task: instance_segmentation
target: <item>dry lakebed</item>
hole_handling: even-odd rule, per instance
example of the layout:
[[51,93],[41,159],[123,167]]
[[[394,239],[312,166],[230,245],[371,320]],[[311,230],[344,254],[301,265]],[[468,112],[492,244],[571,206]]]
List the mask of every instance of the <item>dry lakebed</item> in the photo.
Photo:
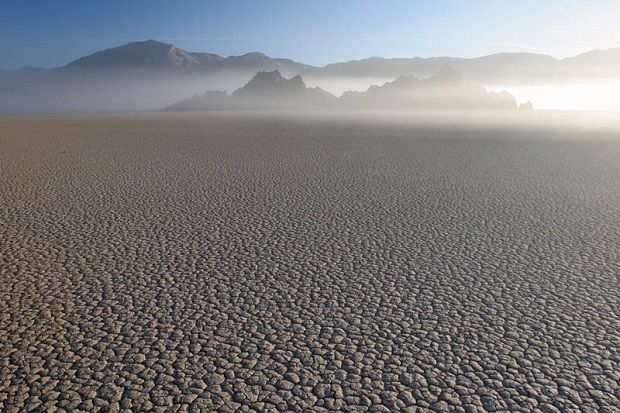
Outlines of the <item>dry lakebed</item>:
[[156,411],[545,412],[620,412],[620,134],[612,131],[528,126],[433,125],[396,122],[213,114],[6,116],[0,118],[0,411]]

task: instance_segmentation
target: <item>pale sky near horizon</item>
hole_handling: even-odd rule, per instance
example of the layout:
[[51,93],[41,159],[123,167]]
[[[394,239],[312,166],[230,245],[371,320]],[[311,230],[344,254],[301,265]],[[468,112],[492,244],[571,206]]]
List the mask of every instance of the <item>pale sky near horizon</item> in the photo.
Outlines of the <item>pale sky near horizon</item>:
[[374,56],[390,57],[445,56],[473,57],[500,52],[531,52],[549,54],[559,58],[576,55],[594,49],[620,47],[620,0],[522,0],[518,1],[496,0],[375,1],[367,0],[320,0],[303,2],[279,0],[186,1],[146,0],[121,1],[60,0],[52,2],[40,0],[0,0],[0,46],[2,50],[1,69],[13,69],[25,66],[55,67],[99,50],[149,38],[171,43],[190,51],[218,53],[225,56],[260,51],[273,57],[287,57],[306,63],[318,65]]

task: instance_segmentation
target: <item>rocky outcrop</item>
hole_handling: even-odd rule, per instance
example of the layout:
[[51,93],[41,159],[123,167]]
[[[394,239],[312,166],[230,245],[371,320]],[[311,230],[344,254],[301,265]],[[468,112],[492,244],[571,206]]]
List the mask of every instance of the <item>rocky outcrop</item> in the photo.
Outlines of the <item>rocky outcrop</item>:
[[208,91],[204,94],[180,101],[166,108],[170,110],[202,110],[231,109],[270,109],[293,108],[319,108],[335,104],[337,100],[335,96],[319,88],[310,88],[306,86],[300,75],[287,79],[277,70],[258,72],[247,84],[228,95],[224,92]]
[[401,76],[391,82],[387,82],[380,86],[371,86],[366,92],[345,92],[341,98],[342,105],[346,107],[406,109],[516,109],[516,99],[507,92],[489,92],[482,87],[466,84],[459,72],[445,64],[436,74],[426,79],[421,79],[411,76]]
[[166,108],[170,110],[256,109],[294,108],[315,109],[333,108],[426,109],[516,109],[516,99],[507,92],[487,92],[484,88],[465,84],[460,74],[448,66],[443,66],[439,72],[427,79],[419,79],[408,76],[400,77],[381,86],[371,86],[366,92],[345,92],[342,97],[338,98],[319,88],[308,88],[301,77],[297,76],[287,79],[277,70],[268,72],[262,71],[256,74],[246,85],[229,95],[224,92],[209,91],[204,94],[180,101]]

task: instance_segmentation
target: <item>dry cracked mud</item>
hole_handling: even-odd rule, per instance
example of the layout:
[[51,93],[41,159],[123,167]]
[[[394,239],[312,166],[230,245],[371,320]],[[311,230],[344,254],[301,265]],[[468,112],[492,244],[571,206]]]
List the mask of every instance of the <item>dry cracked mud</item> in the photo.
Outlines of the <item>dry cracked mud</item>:
[[275,119],[160,115],[131,117],[8,117],[0,119],[0,411],[255,411],[616,412],[620,411],[620,135],[612,133],[518,128],[442,128]]

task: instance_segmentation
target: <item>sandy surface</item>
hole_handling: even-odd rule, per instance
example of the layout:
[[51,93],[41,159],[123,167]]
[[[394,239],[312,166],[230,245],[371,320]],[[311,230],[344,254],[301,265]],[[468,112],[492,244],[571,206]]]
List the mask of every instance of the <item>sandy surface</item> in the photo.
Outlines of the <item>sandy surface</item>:
[[294,121],[207,116],[146,116],[140,117],[0,118],[0,410],[134,410],[247,411],[468,411],[619,412],[620,406],[620,134],[519,128],[443,128],[357,124],[349,122]]

